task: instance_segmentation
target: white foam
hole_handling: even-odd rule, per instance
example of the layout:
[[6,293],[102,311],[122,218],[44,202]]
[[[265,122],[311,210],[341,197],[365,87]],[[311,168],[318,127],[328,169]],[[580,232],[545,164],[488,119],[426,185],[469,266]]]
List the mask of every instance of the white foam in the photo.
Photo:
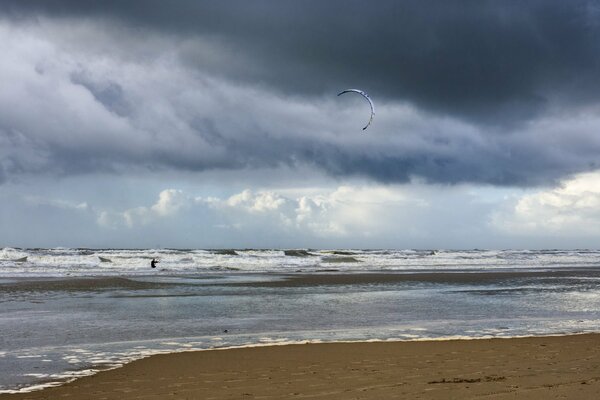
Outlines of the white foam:
[[108,358],[94,357],[93,357],[88,360],[88,361],[96,365],[103,364],[107,364],[112,363],[115,361],[112,359]]
[[[100,251],[72,249],[23,249],[2,248],[0,252],[0,278],[33,277],[146,275],[163,276],[162,271],[149,269],[150,258],[159,258],[170,275],[185,274],[196,272],[210,274],[283,272],[300,270],[305,272],[316,271],[332,267],[323,260],[332,257],[330,250],[312,251],[313,256],[301,257],[285,256],[282,250],[251,250],[237,251],[237,255],[223,255],[203,250],[178,251],[170,250],[104,250]],[[417,271],[428,270],[437,271],[551,268],[586,266],[593,266],[600,255],[600,251],[593,250],[573,251],[537,251],[503,250],[458,251],[440,250],[433,253],[429,251],[407,250],[368,251],[362,250],[341,250],[351,252],[353,257],[362,262],[356,263],[336,263],[336,269],[343,272],[380,271]],[[101,262],[99,257],[111,259],[111,263]],[[24,257],[28,257],[26,262],[16,262]]]

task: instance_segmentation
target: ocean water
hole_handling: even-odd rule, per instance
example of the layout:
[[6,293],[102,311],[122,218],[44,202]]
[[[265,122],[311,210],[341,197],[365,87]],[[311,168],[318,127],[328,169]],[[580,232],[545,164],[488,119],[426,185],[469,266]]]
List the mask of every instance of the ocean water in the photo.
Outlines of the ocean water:
[[[559,251],[485,250],[452,251],[446,250],[283,250],[80,249],[26,249],[0,248],[0,392],[25,391],[58,383],[153,354],[178,351],[305,342],[371,340],[411,340],[552,335],[600,331],[600,251],[588,250]],[[159,258],[159,268],[150,268],[150,259]]]

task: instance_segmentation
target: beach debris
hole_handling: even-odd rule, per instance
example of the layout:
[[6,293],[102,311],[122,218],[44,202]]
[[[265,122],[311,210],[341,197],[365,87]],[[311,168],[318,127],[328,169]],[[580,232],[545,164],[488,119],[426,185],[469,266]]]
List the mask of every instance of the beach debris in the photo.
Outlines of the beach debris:
[[507,380],[505,376],[490,375],[483,378],[456,378],[448,379],[444,378],[441,380],[433,381],[429,381],[428,384],[432,384],[463,383],[467,383],[490,382],[495,382]]
[[339,96],[346,93],[357,93],[364,97],[369,103],[371,110],[370,118],[367,124],[361,129],[365,130],[369,127],[372,122],[373,118],[375,114],[374,105],[372,101],[366,92],[363,91],[358,89],[347,89],[337,94],[339,95],[336,96]]
[[101,262],[108,263],[112,263],[112,259],[111,261],[109,258],[98,256],[98,257],[100,261]]
[[284,250],[284,254],[287,256],[298,257],[303,257],[314,256],[317,254],[313,254],[309,252],[306,250],[301,250],[294,249],[290,250]]

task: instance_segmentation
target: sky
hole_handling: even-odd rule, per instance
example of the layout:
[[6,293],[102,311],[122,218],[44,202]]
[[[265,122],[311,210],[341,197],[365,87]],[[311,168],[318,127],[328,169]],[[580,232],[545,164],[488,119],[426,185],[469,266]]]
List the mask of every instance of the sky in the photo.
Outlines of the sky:
[[[509,1],[287,1],[173,1],[3,0],[0,4],[0,247],[351,248],[425,248],[429,249],[514,248],[600,248],[600,1]],[[357,94],[336,95],[349,87],[367,91],[377,107],[374,122],[362,132],[369,117],[369,105]]]

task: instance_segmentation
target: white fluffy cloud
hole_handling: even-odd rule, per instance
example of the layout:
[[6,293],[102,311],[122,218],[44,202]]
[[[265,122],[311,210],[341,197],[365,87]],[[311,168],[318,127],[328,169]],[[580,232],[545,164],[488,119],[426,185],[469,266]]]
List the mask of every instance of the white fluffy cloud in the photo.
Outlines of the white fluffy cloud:
[[287,196],[271,191],[254,192],[248,189],[223,199],[212,197],[203,198],[189,195],[180,190],[168,189],[161,192],[156,203],[150,206],[140,206],[121,211],[109,211],[105,210],[98,212],[98,224],[105,227],[119,228],[124,227],[131,228],[173,218],[183,214],[191,218],[200,211],[210,210],[219,222],[215,227],[247,230],[249,234],[260,225],[287,234],[299,234],[320,237],[366,237],[388,233],[400,226],[402,221],[414,214],[414,208],[427,208],[427,200],[409,197],[402,188],[396,188],[376,186],[342,186],[332,190],[315,191],[311,194],[294,197]]
[[289,201],[289,200],[273,192],[262,192],[255,195],[251,190],[247,189],[240,193],[232,196],[224,202],[228,206],[234,208],[241,208],[246,210],[251,213],[263,213],[271,211],[275,211],[284,207]]
[[524,195],[513,202],[512,207],[496,212],[493,216],[492,222],[497,227],[512,234],[521,235],[545,235],[571,237],[596,235],[600,234],[600,171],[581,174],[563,182],[557,187]]
[[152,222],[158,219],[175,215],[183,209],[188,208],[192,203],[192,199],[184,195],[181,190],[169,189],[160,192],[159,197],[156,203],[149,207],[141,206],[133,208],[120,212],[113,212],[104,210],[99,212],[97,222],[102,226],[115,228],[124,225],[130,228],[139,225],[144,225]]
[[[600,230],[600,172],[578,175],[553,189],[534,191],[472,186],[446,186],[421,184],[399,185],[379,185],[360,183],[338,186],[282,188],[242,189],[229,194],[191,185],[183,185],[178,189],[156,190],[159,183],[135,186],[135,198],[129,199],[130,180],[112,180],[99,187],[110,201],[100,203],[93,193],[98,183],[66,197],[62,187],[73,184],[68,182],[36,189],[37,195],[19,196],[19,187],[0,193],[0,220],[6,229],[0,231],[0,241],[8,245],[152,247],[157,246],[201,248],[222,247],[253,247],[456,248],[502,248],[595,247]],[[71,227],[59,236],[52,234],[58,225]],[[122,208],[123,198],[128,199],[126,208]],[[35,230],[31,230],[31,220],[35,221]]]

